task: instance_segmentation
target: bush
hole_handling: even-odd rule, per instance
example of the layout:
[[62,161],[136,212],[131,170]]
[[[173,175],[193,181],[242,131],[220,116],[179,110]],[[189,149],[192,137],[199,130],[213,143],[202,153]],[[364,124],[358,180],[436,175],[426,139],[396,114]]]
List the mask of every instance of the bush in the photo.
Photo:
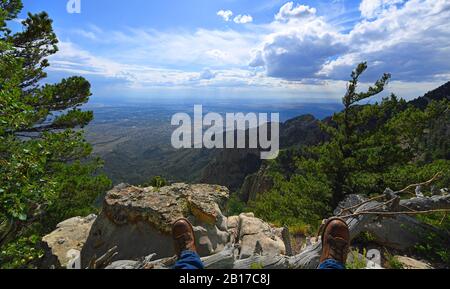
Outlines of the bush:
[[155,176],[148,182],[143,184],[142,187],[150,187],[160,188],[164,187],[168,185],[168,183],[166,179],[160,176]]
[[352,261],[346,264],[346,268],[352,270],[361,269],[365,269],[366,267],[367,261],[366,257],[365,257],[367,253],[366,249],[363,249],[362,255],[360,255],[358,250],[351,250],[350,253],[352,257]]
[[274,178],[274,189],[257,197],[257,200],[249,203],[249,210],[253,211],[257,216],[267,221],[284,226],[310,225],[312,229],[318,228],[323,218],[331,213],[331,207],[329,206],[331,194],[330,188],[327,184],[326,180],[319,175],[314,176],[310,175],[305,176],[299,175],[294,175],[290,180],[286,180],[282,177]]
[[[419,244],[415,246],[415,253],[418,254],[426,259],[436,263],[439,263],[443,265],[448,268],[450,268],[450,240],[449,240],[435,233],[431,232],[421,238],[424,240]],[[445,213],[437,213],[435,214],[419,216],[419,219],[444,231],[445,232],[450,232],[450,216]]]
[[387,265],[386,265],[388,269],[394,269],[398,270],[400,269],[404,269],[403,264],[394,256],[388,252],[385,255]]
[[230,216],[235,216],[245,212],[246,210],[246,204],[242,201],[241,201],[237,195],[238,194],[233,194],[230,198],[227,204],[227,209],[226,207],[227,215]]
[[35,234],[33,234],[27,237],[19,237],[11,242],[9,242],[4,246],[2,248],[0,252],[0,269],[31,269],[35,267],[34,263],[43,257],[44,253],[43,249],[39,248],[39,245],[41,237]]

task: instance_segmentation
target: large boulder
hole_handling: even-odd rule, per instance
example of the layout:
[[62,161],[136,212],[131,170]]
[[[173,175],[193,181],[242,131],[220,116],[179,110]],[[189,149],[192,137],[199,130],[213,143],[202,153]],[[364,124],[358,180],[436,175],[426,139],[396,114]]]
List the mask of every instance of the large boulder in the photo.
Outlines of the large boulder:
[[66,268],[71,261],[79,255],[88,237],[91,228],[96,218],[96,215],[91,215],[85,218],[79,217],[72,218],[58,224],[56,230],[43,238],[43,242],[47,250],[42,266],[46,268]]
[[[260,219],[256,218],[253,213],[247,213],[237,216],[232,216],[227,218],[226,222],[229,235],[229,241],[227,245],[213,255],[202,258],[206,269],[231,269],[236,267],[240,269],[248,269],[254,264],[259,262],[253,262],[254,258],[267,258],[269,263],[273,260],[288,258],[285,254],[286,250],[286,246],[282,239],[278,235],[284,230],[280,228],[275,228]],[[169,258],[155,259],[160,255],[156,254],[151,254],[146,257],[142,257],[139,261],[129,260],[123,260],[114,262],[107,267],[107,269],[162,269],[169,268],[174,265],[176,258]]]
[[227,219],[222,213],[229,196],[228,188],[214,185],[198,185],[176,184],[161,188],[143,188],[122,184],[109,191],[105,198],[102,211],[93,225],[86,243],[81,252],[81,262],[83,267],[87,266],[89,261],[104,254],[110,249],[117,246],[117,254],[112,261],[123,260],[137,260],[152,253],[156,253],[159,259],[174,256],[173,242],[170,234],[172,223],[183,216],[192,222],[196,236],[198,250],[201,256],[211,255],[221,251],[230,241],[230,233],[228,232]]
[[286,255],[286,246],[282,239],[277,234],[278,229],[276,229],[260,219],[254,217],[253,213],[248,213],[246,214],[241,214],[238,218],[238,222],[237,233],[234,227],[236,223],[236,219],[232,217],[228,219],[233,223],[230,229],[233,233],[237,234],[237,238],[236,242],[239,246],[240,249],[239,254],[239,259],[246,259],[256,254],[263,255]]

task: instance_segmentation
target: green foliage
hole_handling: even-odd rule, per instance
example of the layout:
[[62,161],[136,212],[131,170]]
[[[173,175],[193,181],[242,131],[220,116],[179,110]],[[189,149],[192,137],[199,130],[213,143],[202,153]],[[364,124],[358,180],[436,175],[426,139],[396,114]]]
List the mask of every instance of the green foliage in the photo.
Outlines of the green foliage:
[[47,215],[42,222],[48,228],[54,228],[59,221],[67,219],[74,216],[86,216],[92,213],[98,213],[98,208],[93,204],[99,194],[111,187],[111,182],[106,176],[102,175],[92,176],[103,165],[102,161],[97,158],[89,162],[84,162],[76,161],[67,165],[59,164],[57,170],[58,174],[54,176],[57,184],[56,190],[57,194],[57,201],[52,203],[48,208]]
[[42,257],[44,253],[43,249],[39,248],[41,236],[33,234],[33,235],[24,237],[20,237],[15,240],[6,244],[0,251],[0,261],[2,269],[31,269],[35,266],[31,265]]
[[22,9],[23,5],[21,0],[1,0],[0,3],[0,32],[4,32],[5,33],[9,32],[9,31],[6,26],[6,22],[4,21],[15,19]]
[[49,66],[47,57],[57,52],[57,38],[53,31],[52,21],[46,13],[30,14],[22,21],[23,29],[19,32],[13,34],[6,26],[5,20],[14,20],[23,6],[20,0],[0,0],[0,205],[0,266],[7,268],[16,267],[23,268],[28,267],[41,255],[36,246],[43,234],[53,229],[55,225],[66,218],[95,212],[93,205],[95,198],[110,187],[111,183],[105,176],[98,175],[97,171],[102,165],[101,161],[89,158],[93,148],[84,140],[83,132],[79,130],[93,119],[93,112],[79,110],[79,106],[87,102],[91,94],[89,82],[81,77],[73,77],[63,80],[59,83],[41,85],[46,76],[44,69]]
[[362,245],[366,245],[374,241],[375,241],[376,238],[369,232],[363,232],[356,238],[355,238],[354,242],[364,244]]
[[[429,232],[427,235],[423,236],[423,241],[415,246],[415,253],[420,255],[424,257],[428,260],[441,264],[448,268],[450,267],[450,241],[444,236],[439,235],[433,232]],[[435,214],[419,216],[419,219],[440,229],[449,233],[450,231],[450,215],[443,213],[437,213]]]
[[385,255],[387,266],[387,268],[390,269],[397,270],[404,269],[403,264],[394,256],[388,252],[387,251]]
[[351,255],[351,262],[347,262],[346,267],[346,269],[353,270],[366,269],[367,259],[365,256],[367,255],[367,250],[365,249],[363,249],[363,251],[361,255],[360,255],[358,250],[351,250],[349,254]]
[[318,227],[323,216],[327,214],[330,210],[328,203],[331,196],[331,192],[324,175],[296,175],[287,181],[283,176],[279,175],[274,178],[274,188],[270,191],[258,197],[257,201],[249,203],[249,208],[260,217],[270,222],[277,223],[286,226],[294,225],[300,223],[310,224],[314,227]]
[[142,185],[144,187],[150,187],[161,188],[168,185],[168,182],[163,177],[159,176],[155,176],[150,180],[151,181]]
[[312,234],[313,232],[313,231],[310,225],[302,223],[297,223],[288,227],[290,235],[293,236],[308,236]]
[[322,129],[330,135],[330,140],[319,145],[282,151],[279,158],[269,163],[270,173],[275,184],[272,190],[259,196],[255,202],[249,204],[258,216],[283,225],[310,224],[314,229],[322,219],[332,215],[332,210],[347,194],[361,194],[365,195],[380,194],[387,188],[400,190],[411,184],[422,182],[430,179],[440,171],[442,176],[434,185],[434,189],[448,187],[450,183],[450,173],[448,124],[450,116],[450,102],[446,100],[431,102],[426,109],[421,110],[410,105],[405,101],[392,95],[378,103],[360,106],[358,102],[381,92],[390,78],[390,74],[385,74],[367,92],[357,93],[358,79],[368,66],[364,63],[355,68],[348,86],[348,90],[343,99],[344,111],[334,115],[332,120],[321,123]]
[[253,270],[260,270],[264,269],[264,265],[261,263],[253,263],[250,265],[250,269]]
[[227,209],[226,207],[227,215],[230,216],[235,216],[245,212],[246,210],[246,204],[242,201],[240,200],[238,195],[233,193],[227,203]]

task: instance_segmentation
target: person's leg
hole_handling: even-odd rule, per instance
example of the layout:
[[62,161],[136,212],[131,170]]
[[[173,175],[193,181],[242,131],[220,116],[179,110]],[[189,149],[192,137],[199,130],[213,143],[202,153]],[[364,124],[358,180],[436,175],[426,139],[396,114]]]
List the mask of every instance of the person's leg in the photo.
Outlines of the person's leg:
[[195,242],[195,238],[194,231],[192,225],[188,220],[183,218],[178,220],[173,224],[172,231],[172,235],[174,242],[174,246],[178,259],[173,269],[204,269],[204,266],[197,252]]
[[329,259],[327,260],[326,260],[320,264],[318,269],[324,270],[325,269],[338,270],[342,270],[346,269],[345,265],[344,264],[337,261],[333,259]]
[[180,257],[174,266],[173,269],[193,270],[198,269],[204,269],[204,266],[201,260],[199,255],[195,252],[189,251],[185,251],[183,252],[182,252]]
[[322,255],[320,259],[320,265],[318,269],[345,269],[345,264],[347,259],[350,243],[350,235],[349,228],[346,222],[339,218],[332,218],[327,221],[324,227],[322,235]]

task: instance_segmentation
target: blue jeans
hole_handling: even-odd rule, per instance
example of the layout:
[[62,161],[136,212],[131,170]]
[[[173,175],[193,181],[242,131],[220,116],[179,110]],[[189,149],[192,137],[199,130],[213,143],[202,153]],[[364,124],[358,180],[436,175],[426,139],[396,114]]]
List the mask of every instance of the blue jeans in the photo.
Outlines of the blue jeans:
[[[198,254],[194,252],[188,251],[184,251],[172,269],[189,270],[195,270],[204,269],[204,266]],[[319,269],[345,270],[345,265],[333,259],[329,259],[320,264]]]
[[346,269],[344,264],[341,263],[337,261],[332,259],[329,259],[320,264],[318,269],[325,269],[338,270],[342,270]]
[[204,266],[201,260],[199,255],[197,253],[189,251],[186,251],[182,252],[180,257],[172,269],[189,270],[204,269]]

